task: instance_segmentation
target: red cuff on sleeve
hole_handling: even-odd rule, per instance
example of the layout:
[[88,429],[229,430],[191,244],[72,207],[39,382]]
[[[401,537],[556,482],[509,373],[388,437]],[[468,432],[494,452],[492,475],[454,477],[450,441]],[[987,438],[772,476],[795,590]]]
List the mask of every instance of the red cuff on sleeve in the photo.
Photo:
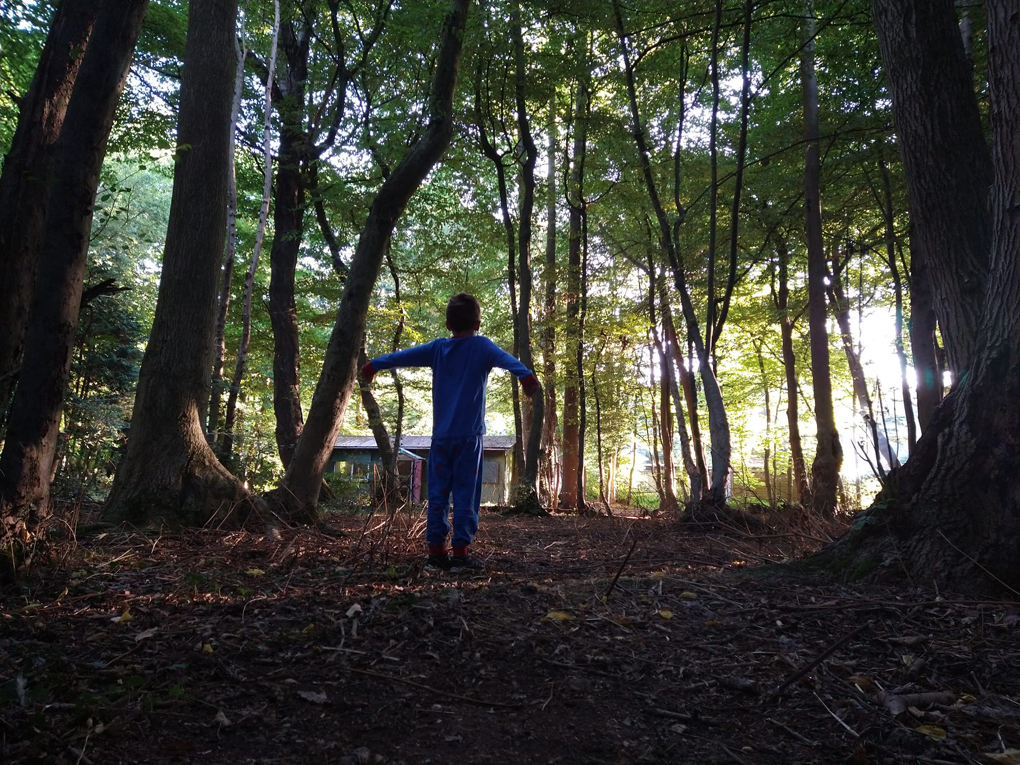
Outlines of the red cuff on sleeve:
[[530,397],[538,393],[541,389],[541,385],[538,379],[534,373],[532,373],[520,380],[525,394]]
[[366,382],[371,382],[377,371],[369,360],[361,369],[361,374],[363,378]]

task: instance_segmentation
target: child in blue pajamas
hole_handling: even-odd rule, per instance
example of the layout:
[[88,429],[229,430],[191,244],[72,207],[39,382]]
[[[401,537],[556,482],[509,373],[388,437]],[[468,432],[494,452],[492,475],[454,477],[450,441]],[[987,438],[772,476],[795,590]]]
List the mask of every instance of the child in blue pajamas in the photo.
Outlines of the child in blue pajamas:
[[[446,313],[446,326],[451,336],[372,359],[361,370],[364,379],[369,383],[378,371],[402,367],[430,367],[432,371],[433,405],[433,431],[428,466],[428,504],[426,534],[428,564],[446,570],[484,570],[484,565],[467,553],[477,531],[482,483],[484,417],[488,374],[496,367],[510,371],[520,379],[525,394],[532,397],[542,389],[533,372],[486,337],[479,335],[481,312],[479,302],[470,294],[460,293],[450,298]],[[451,528],[448,519],[451,494],[453,499],[452,556],[447,554],[446,540]]]

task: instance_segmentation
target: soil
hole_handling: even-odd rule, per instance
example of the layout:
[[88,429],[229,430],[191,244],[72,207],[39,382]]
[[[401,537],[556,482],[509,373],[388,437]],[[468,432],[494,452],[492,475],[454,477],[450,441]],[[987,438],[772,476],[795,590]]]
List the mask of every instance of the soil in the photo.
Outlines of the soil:
[[486,574],[466,577],[423,569],[421,513],[402,511],[392,519],[363,512],[333,516],[330,529],[207,530],[165,535],[118,532],[82,535],[58,548],[59,559],[0,597],[0,763],[328,763],[332,765],[426,763],[955,763],[1020,762],[1020,734],[1020,603],[970,601],[914,587],[854,587],[771,564],[804,555],[838,530],[772,519],[764,527],[684,524],[662,518],[483,515],[474,554],[487,562]]

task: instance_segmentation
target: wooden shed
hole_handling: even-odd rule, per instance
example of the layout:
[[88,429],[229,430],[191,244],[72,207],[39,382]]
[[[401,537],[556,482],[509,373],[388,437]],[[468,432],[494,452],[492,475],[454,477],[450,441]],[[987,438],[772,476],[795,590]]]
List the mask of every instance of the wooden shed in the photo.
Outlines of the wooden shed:
[[[366,489],[370,491],[373,477],[381,465],[377,444],[373,436],[337,436],[330,463],[329,472],[344,474],[352,478],[362,478],[366,484]],[[483,471],[482,504],[493,505],[506,505],[509,498],[509,456],[513,449],[515,438],[511,436],[487,436],[483,436]],[[408,495],[413,502],[424,500],[427,496],[427,464],[432,440],[430,436],[404,436],[401,442],[401,449],[398,458],[398,473],[409,489]]]

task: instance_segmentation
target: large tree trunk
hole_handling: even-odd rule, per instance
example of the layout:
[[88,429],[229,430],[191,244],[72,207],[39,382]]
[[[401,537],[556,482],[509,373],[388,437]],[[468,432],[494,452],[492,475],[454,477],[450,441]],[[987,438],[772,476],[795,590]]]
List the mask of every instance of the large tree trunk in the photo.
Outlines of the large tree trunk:
[[153,326],[141,367],[126,453],[117,472],[104,516],[138,525],[163,523],[195,525],[204,523],[219,512],[227,516],[246,494],[243,487],[217,460],[205,437],[200,414],[209,400],[218,274],[225,238],[232,95],[235,69],[236,0],[192,0],[189,7],[188,29],[181,85],[177,137],[178,151],[163,264]]
[[802,78],[806,149],[804,181],[804,191],[808,256],[809,327],[816,428],[816,452],[812,466],[812,506],[819,513],[830,517],[836,510],[839,476],[843,455],[834,416],[830,370],[829,339],[827,328],[826,289],[825,281],[828,274],[821,227],[820,172],[817,84],[814,60],[814,19],[813,0],[806,3],[807,39],[802,55]]
[[[519,3],[514,1],[511,12],[511,34],[514,45],[516,115],[519,138],[524,147],[525,155],[521,171],[520,211],[518,245],[518,270],[520,281],[520,302],[517,318],[519,342],[518,357],[529,370],[534,370],[531,333],[531,305],[533,286],[531,263],[532,218],[536,191],[535,170],[538,154],[531,130],[525,95],[527,72]],[[525,424],[527,439],[525,451],[525,466],[517,504],[537,503],[537,485],[544,415],[544,399],[541,393],[533,397],[527,411],[530,417]]]
[[326,352],[322,371],[313,398],[308,417],[282,485],[273,495],[287,515],[313,515],[324,472],[351,395],[357,370],[356,363],[365,329],[368,306],[394,225],[411,197],[449,144],[453,130],[453,97],[459,65],[462,40],[470,0],[453,0],[444,23],[429,105],[429,125],[382,185],[373,202],[349,269],[334,328]]
[[582,240],[582,213],[589,104],[588,42],[584,35],[577,35],[578,63],[576,69],[578,76],[572,121],[573,139],[569,186],[565,191],[569,204],[568,259],[566,294],[565,348],[567,361],[564,372],[561,490],[559,501],[564,508],[578,508],[584,497],[578,496],[580,450],[579,381],[575,360],[581,340],[579,316],[580,299]]
[[[30,313],[20,382],[15,396],[0,465],[0,548],[6,549],[16,536],[23,543],[32,537],[49,516],[49,490],[65,392],[75,341],[96,191],[115,111],[147,6],[147,0],[134,0],[125,4],[107,4],[100,11],[67,108],[66,117],[54,150],[53,174],[46,212],[46,224],[40,252],[37,286]],[[12,548],[14,566],[21,555]],[[19,546],[22,552],[32,548]]]
[[[1020,45],[1020,17],[1012,0],[987,0],[987,16],[994,180],[991,193],[991,246],[982,314],[974,338],[956,336],[956,346],[975,349],[970,373],[959,379],[918,441],[916,452],[896,475],[881,502],[874,505],[836,549],[839,560],[876,561],[894,551],[902,556],[902,565],[916,582],[937,582],[956,589],[995,590],[1020,588],[1020,489],[1015,478],[1020,471],[1020,329],[1020,215],[1015,201],[1020,197]],[[955,17],[952,3],[911,0],[874,0],[875,17],[884,55],[899,56],[888,44],[899,39],[903,20],[925,16],[931,27],[914,42],[922,56],[889,69],[896,123],[930,148],[967,126],[945,122],[939,113],[918,108],[917,80],[926,78],[925,63],[944,55],[948,41],[927,31],[949,25]],[[907,165],[907,179],[920,237],[924,221],[933,221],[932,210],[942,209],[947,191],[926,185],[930,171],[914,163]],[[939,229],[952,223],[958,230],[949,234],[954,242],[979,217],[989,198],[985,189],[971,186],[968,195],[951,197],[958,212],[951,221],[937,222]],[[967,312],[971,306],[950,300],[939,306],[953,327],[965,326],[955,312]],[[944,258],[931,260],[933,281],[945,283],[953,274]],[[981,254],[970,249],[956,252],[966,265]],[[963,188],[966,179],[947,178],[953,189]],[[957,167],[959,173],[969,178],[974,168]],[[960,92],[958,98],[974,100],[973,94]],[[970,111],[956,103],[949,111]],[[939,156],[932,153],[927,162],[938,163]],[[901,151],[910,151],[901,139]]]
[[21,100],[18,123],[11,145],[5,157],[0,182],[0,329],[0,420],[0,428],[5,422],[22,357],[28,313],[31,305],[37,258],[43,238],[47,199],[51,188],[52,158],[76,77],[92,31],[99,3],[95,0],[64,0],[57,8],[29,91]]
[[[953,0],[900,1],[873,0],[873,9],[888,85],[893,99],[897,138],[908,182],[908,197],[917,243],[928,265],[936,300],[935,305],[954,385],[970,370],[975,352],[984,343],[976,330],[984,304],[988,258],[992,233],[986,197],[992,182],[992,169],[973,89],[971,73],[953,10]],[[960,199],[983,199],[982,204],[960,205]],[[944,129],[926,128],[934,117]]]

